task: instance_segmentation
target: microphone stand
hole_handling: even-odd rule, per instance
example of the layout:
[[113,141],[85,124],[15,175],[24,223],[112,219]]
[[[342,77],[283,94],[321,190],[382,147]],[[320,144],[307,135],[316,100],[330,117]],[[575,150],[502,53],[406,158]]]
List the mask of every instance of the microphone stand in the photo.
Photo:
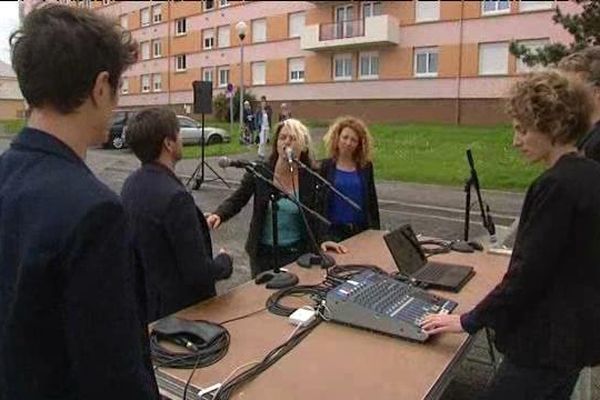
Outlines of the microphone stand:
[[[308,253],[301,256],[296,262],[302,267],[309,268],[315,264],[319,264],[323,268],[328,268],[335,265],[335,260],[330,256],[322,252],[317,242],[304,214],[303,219],[316,253]],[[301,161],[293,156],[291,160],[311,175],[316,178],[325,186],[356,210],[361,211],[361,208],[352,200],[338,190],[326,179],[322,177]],[[329,222],[328,226],[331,225]]]
[[471,188],[474,187],[477,197],[482,219],[482,223],[490,235],[490,241],[493,245],[496,241],[495,226],[490,213],[489,205],[484,206],[481,194],[478,176],[474,164],[471,149],[467,149],[466,152],[467,158],[470,168],[470,177],[466,180],[464,189],[465,193],[465,207],[464,230],[464,241],[457,241],[452,244],[452,248],[457,251],[471,252],[474,248],[481,247],[476,244],[472,245],[469,241],[470,216],[471,204]]
[[[273,184],[273,182],[264,176],[249,164],[245,169],[258,179],[266,183],[274,190],[270,195],[270,201],[272,213],[272,225],[275,266],[272,271],[265,271],[257,275],[255,279],[256,283],[268,282],[266,287],[270,289],[277,289],[290,287],[298,284],[298,277],[294,274],[280,270],[279,264],[280,260],[279,256],[278,229],[278,222],[277,215],[278,207],[277,203],[279,199],[286,198],[294,203],[301,210],[301,214],[305,220],[304,213],[307,212],[325,224],[330,225],[329,221],[318,213],[312,210],[303,204],[293,196],[290,195]],[[310,228],[307,229],[310,233]]]

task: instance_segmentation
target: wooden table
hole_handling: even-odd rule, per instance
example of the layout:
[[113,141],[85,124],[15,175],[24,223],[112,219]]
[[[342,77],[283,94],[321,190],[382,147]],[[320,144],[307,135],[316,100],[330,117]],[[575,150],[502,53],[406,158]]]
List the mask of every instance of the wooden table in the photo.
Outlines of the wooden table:
[[[440,396],[451,378],[453,369],[464,356],[472,340],[467,334],[448,334],[430,338],[426,343],[416,343],[338,324],[324,322],[294,349],[253,381],[242,388],[235,395],[235,399],[275,399],[279,400],[310,399],[346,400],[357,399],[398,400],[435,399]],[[231,345],[228,354],[215,365],[195,371],[187,397],[193,398],[190,393],[222,381],[237,367],[262,358],[272,349],[285,341],[294,328],[285,318],[265,312],[225,325],[231,334]],[[459,293],[435,292],[460,303],[454,313],[467,312],[488,293],[501,279],[506,270],[509,257],[479,252],[469,254],[452,252],[447,254],[432,256],[435,260],[472,265],[477,272]],[[225,294],[181,311],[176,315],[188,319],[204,319],[216,322],[224,321],[263,308],[272,291],[250,282]],[[344,242],[351,252],[344,255],[334,255],[338,264],[362,263],[376,265],[388,271],[397,271],[393,260],[382,238],[384,232],[370,230]],[[160,387],[166,395],[179,398],[191,371],[161,368],[156,371]],[[324,271],[319,268],[305,269],[294,265],[289,268],[300,277],[300,284],[316,284],[323,280]],[[179,397],[171,395],[179,392]]]

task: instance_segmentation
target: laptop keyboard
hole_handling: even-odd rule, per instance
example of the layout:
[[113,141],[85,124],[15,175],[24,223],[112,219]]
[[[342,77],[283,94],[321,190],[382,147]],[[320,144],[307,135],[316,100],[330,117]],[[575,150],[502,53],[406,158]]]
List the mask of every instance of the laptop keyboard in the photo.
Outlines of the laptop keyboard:
[[434,265],[428,265],[417,272],[414,276],[414,278],[422,280],[432,281],[436,281],[446,273],[446,269],[442,267]]

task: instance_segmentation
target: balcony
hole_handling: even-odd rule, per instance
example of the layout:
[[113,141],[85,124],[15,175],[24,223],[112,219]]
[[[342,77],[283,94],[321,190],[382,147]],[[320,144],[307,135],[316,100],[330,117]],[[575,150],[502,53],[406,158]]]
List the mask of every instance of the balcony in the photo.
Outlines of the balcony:
[[315,51],[347,49],[352,48],[392,45],[399,45],[399,25],[397,20],[393,17],[389,15],[380,15],[362,19],[315,25],[306,26],[301,37],[301,49]]

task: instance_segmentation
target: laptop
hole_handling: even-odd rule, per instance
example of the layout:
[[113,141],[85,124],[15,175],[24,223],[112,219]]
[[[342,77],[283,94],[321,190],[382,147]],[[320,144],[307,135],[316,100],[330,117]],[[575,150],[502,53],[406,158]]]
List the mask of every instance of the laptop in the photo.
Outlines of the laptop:
[[419,283],[423,283],[432,288],[454,292],[458,292],[472,277],[475,273],[473,267],[465,265],[428,261],[426,256],[412,228],[408,223],[385,235],[384,239],[400,272]]

